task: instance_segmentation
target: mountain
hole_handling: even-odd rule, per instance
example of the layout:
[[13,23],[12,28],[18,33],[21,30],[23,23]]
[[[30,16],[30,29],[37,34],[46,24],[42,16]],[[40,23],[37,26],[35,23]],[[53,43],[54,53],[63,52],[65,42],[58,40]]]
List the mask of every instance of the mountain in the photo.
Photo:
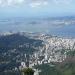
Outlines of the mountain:
[[[73,38],[66,38],[55,36],[50,35],[46,34],[38,33],[30,33],[24,32],[12,33],[8,32],[10,33],[4,33],[0,34],[0,71],[2,74],[0,74],[1,75],[4,73],[7,72],[7,73],[9,72],[13,72],[17,71],[14,69],[17,68],[19,69],[21,65],[21,62],[26,62],[26,60],[28,57],[29,62],[29,66],[31,67],[39,65],[40,66],[44,64],[45,66],[45,64],[49,64],[50,65],[51,63],[55,63],[53,64],[54,66],[57,62],[58,67],[59,65],[58,69],[59,68],[62,66],[59,66],[64,62],[68,62],[67,63],[70,62],[71,61],[67,60],[71,58],[72,60],[74,60],[75,50],[75,39]],[[55,70],[49,67],[52,70],[50,71]],[[73,57],[73,59],[72,59],[72,55]],[[65,68],[64,66],[63,70]],[[53,71],[52,73],[54,74]],[[60,63],[60,65],[58,64]],[[65,63],[63,63],[65,64],[67,64]],[[27,57],[26,56],[27,54]],[[57,69],[57,66],[56,67]]]
[[40,40],[31,39],[25,36],[18,33],[14,34],[6,35],[1,35],[0,38],[0,71],[2,71],[12,69],[16,67],[14,66],[19,66],[22,60],[23,62],[25,59],[25,54],[31,54],[31,55],[36,51],[38,51],[38,47],[42,46],[42,41]]

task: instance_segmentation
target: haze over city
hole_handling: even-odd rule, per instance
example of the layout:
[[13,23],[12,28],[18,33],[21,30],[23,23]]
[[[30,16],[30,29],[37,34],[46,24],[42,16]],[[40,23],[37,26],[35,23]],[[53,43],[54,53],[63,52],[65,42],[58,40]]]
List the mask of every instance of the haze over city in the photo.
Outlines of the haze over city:
[[0,75],[75,75],[75,0],[0,0]]

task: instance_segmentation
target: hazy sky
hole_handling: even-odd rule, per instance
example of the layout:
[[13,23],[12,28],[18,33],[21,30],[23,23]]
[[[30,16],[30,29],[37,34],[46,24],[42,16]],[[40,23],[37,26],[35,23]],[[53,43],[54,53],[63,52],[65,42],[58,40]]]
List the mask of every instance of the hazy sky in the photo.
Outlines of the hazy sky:
[[75,14],[75,0],[0,0],[0,16],[3,17],[13,17],[11,16],[15,17],[19,17],[23,16],[28,17],[44,17],[49,16],[51,17],[54,16],[52,17],[57,16],[62,16],[75,15],[74,12]]

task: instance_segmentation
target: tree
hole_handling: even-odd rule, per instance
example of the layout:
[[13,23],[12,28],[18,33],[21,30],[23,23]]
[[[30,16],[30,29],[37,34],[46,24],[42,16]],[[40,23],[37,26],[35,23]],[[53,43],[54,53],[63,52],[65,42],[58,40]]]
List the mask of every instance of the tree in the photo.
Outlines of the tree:
[[34,70],[33,70],[30,68],[26,68],[22,70],[22,75],[34,75]]

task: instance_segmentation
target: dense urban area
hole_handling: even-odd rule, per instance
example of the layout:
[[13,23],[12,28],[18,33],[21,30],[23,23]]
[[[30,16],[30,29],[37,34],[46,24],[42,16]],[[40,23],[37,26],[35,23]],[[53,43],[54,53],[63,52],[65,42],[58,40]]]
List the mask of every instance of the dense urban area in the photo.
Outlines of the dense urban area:
[[[21,32],[15,33],[9,32],[5,32],[7,33],[0,34],[0,75],[7,75],[11,74],[10,75],[14,74],[16,75],[20,75],[20,72],[19,71],[24,68],[28,67],[32,68],[35,72],[34,75],[50,75],[49,73],[53,73],[51,75],[61,75],[59,74],[67,75],[67,74],[69,75],[74,75],[75,74],[74,69],[75,69],[73,65],[74,65],[75,58],[74,54],[75,56],[75,40],[74,38],[70,38],[64,37],[64,38],[56,36],[48,35],[50,34],[37,33],[33,33]],[[74,73],[72,74],[71,74],[72,72],[71,73],[72,68]],[[65,66],[64,69],[61,67]],[[63,71],[63,73],[60,72]],[[66,69],[65,71],[63,70]],[[71,71],[70,69],[71,67]],[[46,71],[48,72],[45,72]]]

